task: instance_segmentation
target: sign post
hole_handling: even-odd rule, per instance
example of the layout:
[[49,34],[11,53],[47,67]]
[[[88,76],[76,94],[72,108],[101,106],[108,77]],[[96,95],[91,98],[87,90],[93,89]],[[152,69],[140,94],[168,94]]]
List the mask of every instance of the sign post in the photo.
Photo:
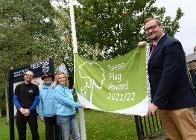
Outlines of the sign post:
[[8,82],[9,80],[8,84],[9,82],[8,89],[8,94],[9,110],[9,122],[10,136],[10,140],[14,140],[15,139],[14,130],[14,112],[13,97],[13,70],[14,69],[10,68],[8,76]]

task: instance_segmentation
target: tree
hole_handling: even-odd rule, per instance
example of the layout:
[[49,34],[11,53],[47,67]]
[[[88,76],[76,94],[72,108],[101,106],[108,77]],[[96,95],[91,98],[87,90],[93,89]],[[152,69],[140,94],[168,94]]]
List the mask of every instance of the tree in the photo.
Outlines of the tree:
[[[7,72],[10,66],[17,67],[35,62],[49,57],[53,58],[56,65],[66,62],[70,71],[73,72],[73,56],[71,42],[70,21],[68,8],[60,7],[56,9],[51,5],[50,0],[1,0],[0,5],[0,63],[0,73],[4,75],[4,81],[7,81]],[[146,40],[143,29],[143,20],[147,17],[157,17],[161,19],[166,27],[169,34],[173,36],[179,30],[179,21],[183,14],[180,8],[177,11],[176,16],[173,20],[170,16],[164,16],[165,12],[165,8],[158,8],[153,6],[155,0],[85,0],[79,1],[82,6],[76,8],[76,19],[77,35],[80,54],[88,58],[101,60],[102,59],[109,59],[126,53],[135,47],[139,41]],[[66,3],[66,0],[62,0]]]
[[[55,57],[58,62],[61,59],[57,55],[58,52],[61,56],[66,50],[65,40],[61,38],[63,32],[60,30],[58,25],[63,24],[59,22],[62,17],[54,8],[51,4],[49,0],[1,0],[0,5],[0,56],[0,74],[3,75],[1,80],[5,82],[0,84],[0,87],[7,89],[7,85],[6,83],[8,75],[8,69],[11,67],[15,68],[41,60],[50,57],[54,58]],[[8,93],[3,92],[4,95]]]
[[[83,6],[83,8],[77,8],[76,11],[77,36],[80,48],[80,54],[92,58],[96,55],[96,59],[109,59],[117,56],[122,55],[128,52],[132,49],[137,46],[138,42],[146,40],[144,33],[143,26],[143,22],[145,18],[150,17],[156,17],[162,20],[164,25],[169,35],[173,36],[178,31],[179,27],[179,20],[183,15],[183,14],[180,8],[176,11],[176,16],[173,20],[170,16],[164,16],[165,12],[165,7],[160,8],[152,6],[156,0],[92,0],[84,0],[80,2]],[[88,51],[92,49],[94,51]]]
[[0,45],[1,53],[8,52],[13,57],[9,57],[10,62],[15,62],[9,64],[13,66],[31,62],[35,60],[36,56],[42,56],[43,52],[47,52],[51,44],[58,40],[59,36],[55,33],[55,26],[54,19],[56,15],[55,11],[48,0],[36,0],[32,1],[24,0],[2,0],[1,3],[1,12],[0,10],[1,19],[0,17],[1,27],[0,25],[1,30]]

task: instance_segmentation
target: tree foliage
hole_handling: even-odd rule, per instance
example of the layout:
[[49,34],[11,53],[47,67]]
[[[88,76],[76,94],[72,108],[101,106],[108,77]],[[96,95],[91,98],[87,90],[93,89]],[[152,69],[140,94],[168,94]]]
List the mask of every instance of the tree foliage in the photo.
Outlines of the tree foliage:
[[85,56],[86,55],[91,57],[92,59],[95,55],[97,59],[101,59],[105,58],[106,59],[115,57],[119,55],[122,55],[128,52],[134,47],[141,41],[146,40],[143,29],[143,22],[145,18],[150,17],[156,17],[162,20],[166,29],[168,33],[172,36],[178,31],[179,27],[179,20],[183,14],[181,10],[182,9],[178,9],[176,13],[176,17],[174,19],[169,16],[165,16],[165,7],[160,8],[153,6],[156,0],[84,0],[80,2],[83,6],[83,8],[77,8],[76,11],[77,36],[79,43],[80,49],[80,53]]
[[0,31],[1,29],[0,36],[0,55],[2,56],[0,59],[0,67],[7,73],[8,68],[11,66],[15,68],[20,66],[32,63],[50,57],[54,59],[57,64],[62,63],[60,62],[64,61],[65,52],[71,48],[67,44],[68,40],[65,37],[65,33],[69,28],[69,23],[68,16],[63,13],[63,12],[55,10],[55,8],[51,5],[50,0],[1,0],[0,5]]
[[[6,71],[10,65],[11,66],[17,67],[21,65],[28,64],[47,57],[52,57],[59,64],[66,59],[67,63],[72,65],[73,62],[71,40],[69,10],[68,8],[58,7],[56,11],[52,5],[50,0],[1,0],[0,5],[0,52],[1,57],[0,59],[1,67]],[[79,53],[84,56],[95,59],[109,59],[126,53],[136,46],[139,41],[146,40],[143,29],[143,22],[146,17],[157,17],[162,20],[168,33],[172,36],[179,30],[179,21],[183,14],[180,8],[177,10],[175,19],[169,16],[165,16],[165,7],[159,8],[153,6],[156,0],[84,0],[79,2],[81,3],[82,7],[77,7],[75,11],[76,13],[76,19],[77,35],[79,47]],[[67,1],[63,0],[66,4]],[[61,0],[57,1],[61,3]],[[65,58],[65,53],[67,54]]]
[[[0,73],[3,77],[3,81],[7,81],[7,73],[10,66],[14,67],[14,68],[50,57],[54,59],[55,64],[58,65],[63,62],[67,64],[70,71],[73,71],[73,57],[71,41],[70,21],[69,10],[66,6],[54,8],[51,4],[51,0],[1,0],[0,4]],[[102,59],[110,59],[128,52],[141,41],[146,40],[143,29],[143,22],[146,17],[155,17],[160,18],[163,22],[166,30],[172,37],[179,30],[179,21],[183,14],[180,8],[177,10],[175,18],[169,16],[165,16],[165,7],[159,8],[154,6],[155,0],[78,0],[82,6],[80,6],[75,8],[77,36],[78,39],[79,53],[88,58],[101,60]],[[65,0],[56,0],[60,2],[68,2]],[[6,84],[0,83],[1,86]]]
[[[55,63],[58,64],[65,60],[62,58],[67,50],[66,40],[63,37],[64,31],[67,26],[68,22],[64,22],[65,18],[60,12],[56,11],[52,5],[51,6],[50,0],[0,0],[0,31],[1,29],[0,36],[0,80],[1,78],[0,88],[7,89],[7,82],[8,70],[10,67],[17,68],[23,65],[30,64],[34,62],[42,60],[50,57],[55,59]],[[0,94],[6,94],[3,90]]]
[[22,64],[31,62],[45,50],[47,50],[49,45],[58,40],[58,36],[55,32],[55,28],[54,19],[56,15],[54,10],[49,1],[43,0],[2,0],[1,3],[1,9],[0,13],[1,17],[0,20],[1,24],[0,29],[1,27],[1,36],[0,41],[1,53],[7,52],[12,56],[6,57],[9,59],[4,59],[9,61],[10,66],[14,66]]

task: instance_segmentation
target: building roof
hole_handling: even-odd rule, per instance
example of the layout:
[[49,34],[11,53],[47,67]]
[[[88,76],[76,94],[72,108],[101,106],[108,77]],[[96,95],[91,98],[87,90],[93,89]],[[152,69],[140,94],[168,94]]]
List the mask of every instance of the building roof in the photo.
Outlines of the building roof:
[[186,61],[187,63],[195,60],[196,62],[196,52],[195,52],[191,54],[186,56]]

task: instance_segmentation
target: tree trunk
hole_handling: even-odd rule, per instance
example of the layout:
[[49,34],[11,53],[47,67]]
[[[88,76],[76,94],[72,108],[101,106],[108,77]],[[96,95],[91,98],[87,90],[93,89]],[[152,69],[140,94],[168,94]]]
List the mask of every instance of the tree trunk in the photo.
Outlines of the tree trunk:
[[8,100],[8,95],[7,88],[5,88],[5,92],[6,106],[6,119],[8,124],[9,122],[9,108],[8,103],[9,105]]

